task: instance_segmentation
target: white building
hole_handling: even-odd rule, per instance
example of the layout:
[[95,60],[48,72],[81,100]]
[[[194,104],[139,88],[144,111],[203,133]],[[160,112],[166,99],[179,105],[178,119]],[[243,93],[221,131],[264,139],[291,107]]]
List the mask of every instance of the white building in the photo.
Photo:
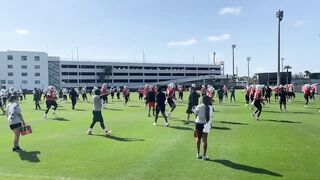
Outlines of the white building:
[[2,88],[8,89],[11,87],[18,89],[26,89],[31,90],[36,87],[39,88],[43,88],[48,86],[48,57],[47,53],[43,52],[21,51],[12,51],[0,51],[0,63],[1,61],[0,70],[0,84]]
[[107,82],[108,86],[127,86],[130,88],[137,88],[145,84],[161,84],[161,82],[166,83],[166,81],[179,82],[176,80],[181,80],[186,79],[191,82],[193,79],[206,76],[211,75],[221,78],[221,65],[205,64],[179,64],[157,63],[136,63],[99,61],[95,60],[87,61],[79,61],[63,60],[58,57],[48,56],[48,54],[44,52],[14,51],[0,51],[0,60],[1,64],[0,69],[0,83],[1,87],[8,89],[12,87],[19,89],[26,89],[31,90],[34,88],[45,88],[49,85],[53,85],[58,88],[68,87],[66,88],[85,86],[89,88],[95,86],[101,86],[102,82]]

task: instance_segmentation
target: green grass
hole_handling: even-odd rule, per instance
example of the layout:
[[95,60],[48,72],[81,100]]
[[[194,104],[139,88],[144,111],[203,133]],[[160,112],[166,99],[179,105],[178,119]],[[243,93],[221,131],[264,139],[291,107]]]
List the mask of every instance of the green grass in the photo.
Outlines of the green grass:
[[319,102],[313,103],[306,110],[301,93],[294,102],[288,104],[288,113],[279,113],[278,103],[264,106],[260,121],[253,120],[250,116],[251,110],[244,105],[242,92],[237,92],[238,103],[232,104],[226,102],[222,105],[215,105],[214,122],[215,127],[208,137],[210,161],[196,160],[196,150],[193,135],[193,124],[183,125],[185,119],[186,103],[179,103],[168,128],[163,127],[163,121],[161,117],[157,127],[152,126],[153,117],[148,118],[143,103],[139,102],[136,94],[132,94],[129,106],[125,107],[122,102],[110,102],[108,110],[103,110],[103,114],[107,127],[113,130],[113,135],[106,139],[98,123],[94,128],[95,136],[86,136],[86,131],[91,122],[92,104],[78,102],[77,107],[78,111],[72,111],[70,103],[60,103],[56,116],[49,113],[49,120],[41,119],[45,111],[36,111],[29,95],[28,100],[21,103],[23,114],[27,122],[31,124],[33,129],[33,134],[22,137],[20,144],[25,151],[24,153],[17,153],[11,152],[13,134],[10,130],[4,116],[0,116],[0,179],[141,179],[319,179],[320,159],[320,123]]

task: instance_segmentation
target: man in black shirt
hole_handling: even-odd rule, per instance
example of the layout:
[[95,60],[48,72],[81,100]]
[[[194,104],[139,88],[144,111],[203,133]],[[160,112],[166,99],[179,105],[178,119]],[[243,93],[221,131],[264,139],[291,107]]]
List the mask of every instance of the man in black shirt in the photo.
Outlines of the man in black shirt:
[[167,127],[169,125],[166,114],[165,113],[165,106],[166,96],[162,91],[160,87],[158,88],[158,92],[156,96],[156,109],[155,120],[154,124],[156,127],[158,118],[160,111],[163,116],[165,120],[165,122],[166,122],[164,126]]
[[[278,95],[279,97],[280,111],[285,112],[286,112],[286,107],[287,93],[283,87],[282,86]],[[284,111],[282,110],[282,106],[284,106]]]
[[233,87],[231,87],[230,92],[231,93],[230,98],[230,102],[231,104],[233,98],[234,102],[236,102],[235,95],[235,88]]
[[186,111],[187,115],[186,121],[185,124],[189,124],[190,114],[194,113],[193,112],[192,109],[198,105],[200,95],[197,93],[194,87],[190,87],[190,93],[188,103],[188,107]]
[[269,85],[265,88],[265,98],[268,104],[269,103],[270,104],[271,103],[270,98],[271,98],[271,94],[272,90]]
[[146,98],[147,102],[148,102],[149,110],[148,117],[150,117],[150,112],[152,107],[153,113],[154,116],[155,114],[155,98],[156,94],[152,85],[150,85],[149,88]]

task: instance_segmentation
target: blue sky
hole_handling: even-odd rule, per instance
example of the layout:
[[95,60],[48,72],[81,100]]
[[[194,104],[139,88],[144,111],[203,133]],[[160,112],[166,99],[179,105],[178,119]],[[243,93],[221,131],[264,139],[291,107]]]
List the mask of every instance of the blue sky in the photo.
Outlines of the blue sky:
[[193,56],[196,63],[208,63],[209,54],[216,51],[218,60],[224,61],[226,65],[226,72],[232,73],[232,52],[231,45],[236,43],[235,56],[235,64],[238,68],[240,75],[247,75],[246,57],[252,57],[251,66],[251,74],[257,72],[276,71],[277,55],[277,26],[276,11],[280,9],[284,10],[284,17],[282,23],[282,57],[285,58],[284,65],[290,64],[294,73],[302,72],[307,69],[313,72],[320,72],[320,14],[319,10],[320,0],[307,0],[303,1],[293,0],[178,0],[57,0],[1,0],[0,11],[0,50],[21,50],[48,51],[49,55],[56,55],[62,57],[71,57],[72,52],[76,57],[76,47],[79,46],[79,58],[131,60],[142,61],[142,50],[144,50],[147,62],[154,62],[193,63]]

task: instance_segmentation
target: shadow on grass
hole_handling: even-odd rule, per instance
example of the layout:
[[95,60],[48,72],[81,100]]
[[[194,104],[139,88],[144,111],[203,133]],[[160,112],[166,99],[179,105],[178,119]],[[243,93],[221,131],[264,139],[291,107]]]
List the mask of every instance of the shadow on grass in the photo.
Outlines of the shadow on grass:
[[60,117],[57,117],[53,118],[47,118],[51,120],[62,121],[69,121],[71,120],[64,118]]
[[123,109],[119,109],[111,108],[107,108],[107,110],[116,111],[125,111]]
[[30,152],[26,151],[23,150],[19,152],[18,153],[21,160],[28,161],[33,163],[37,163],[40,162],[40,159],[36,156],[41,153],[39,152],[41,151],[28,151]]
[[264,112],[273,113],[277,113],[277,114],[282,112],[278,111],[262,111]]
[[289,112],[287,113],[300,114],[313,114],[315,113],[307,112],[300,112],[296,111],[298,112]]
[[63,110],[68,110],[64,108],[59,108],[57,109],[58,111]]
[[248,125],[250,124],[237,122],[223,121],[215,121],[218,123],[230,124],[235,125]]
[[237,163],[227,160],[216,159],[214,160],[209,160],[209,161],[221,164],[228,167],[238,170],[246,171],[247,172],[259,174],[264,174],[279,177],[284,177],[280,174],[266,169],[255,167],[254,167],[242,164]]
[[84,109],[74,109],[74,111],[87,111]]
[[223,104],[225,103],[221,104],[221,106],[240,106],[237,104]]
[[177,126],[173,126],[169,125],[168,127],[173,129],[182,130],[189,130],[193,131],[194,129],[189,127]]
[[273,122],[286,123],[298,123],[296,124],[301,123],[303,122],[290,121],[286,120],[281,120],[267,119],[263,119],[259,121],[268,121]]
[[231,130],[231,128],[225,127],[223,127],[213,126],[212,129],[221,130]]
[[103,137],[105,138],[114,140],[124,142],[132,142],[141,141],[145,141],[144,139],[138,138],[126,138],[120,137],[113,135],[109,135],[105,136],[107,135],[103,135],[99,134],[101,135],[92,135],[94,136],[98,136]]
[[132,105],[128,105],[128,107],[140,107],[142,106]]

